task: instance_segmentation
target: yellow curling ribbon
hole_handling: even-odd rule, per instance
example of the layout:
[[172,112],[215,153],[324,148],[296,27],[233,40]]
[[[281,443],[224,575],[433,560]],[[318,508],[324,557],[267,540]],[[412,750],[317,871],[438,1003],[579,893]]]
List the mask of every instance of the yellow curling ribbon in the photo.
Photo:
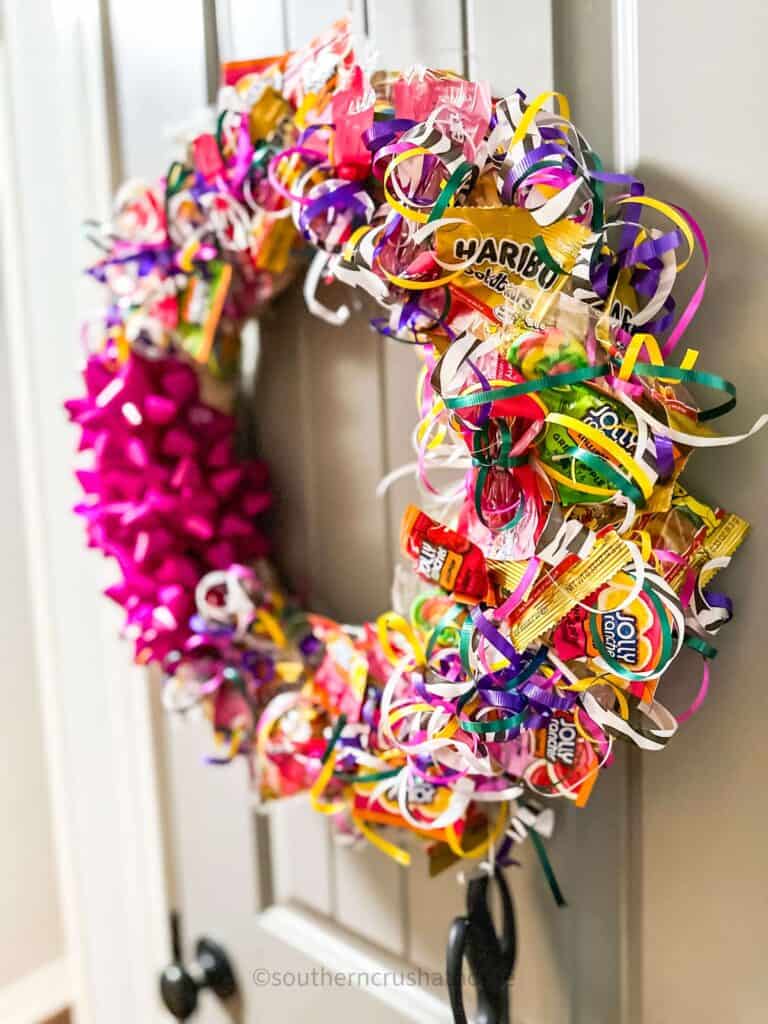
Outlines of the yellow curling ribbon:
[[304,667],[302,662],[285,661],[276,663],[276,673],[281,680],[289,684],[293,684],[297,682],[302,674]]
[[557,99],[560,117],[566,121],[570,121],[570,106],[567,97],[561,93],[556,91],[542,92],[530,105],[523,116],[509,144],[508,152],[516,146],[526,135],[536,115],[550,99]]
[[199,237],[193,236],[184,247],[179,254],[178,261],[180,268],[187,273],[192,273],[193,269],[193,260],[200,248],[201,244]]
[[257,608],[255,616],[255,621],[260,625],[277,647],[282,648],[286,647],[286,639],[284,631],[275,617],[263,608]]
[[575,469],[573,477],[569,477],[563,474],[539,460],[539,464],[549,478],[557,482],[566,486],[572,490],[577,490],[585,494],[600,496],[606,496],[616,494],[615,488],[600,487],[593,485],[589,485],[575,480]]
[[[618,375],[619,379],[626,381],[630,378],[641,350],[645,347],[648,357],[648,362],[662,369],[665,364],[660,348],[654,336],[647,333],[640,333],[633,336],[622,358],[622,363]],[[698,350],[688,349],[685,354],[680,364],[680,369],[687,370],[693,369],[697,361],[699,354]],[[657,379],[671,383],[677,383],[676,379],[664,377],[660,372]]]
[[[434,421],[445,409],[445,405],[443,399],[438,399],[423,419],[418,424],[416,433],[417,441],[421,442]],[[435,432],[435,436],[426,444],[427,449],[433,449],[439,446],[447,435],[448,427],[442,424]]]
[[438,740],[450,738],[458,731],[459,725],[458,721],[453,720],[447,723],[430,738],[433,740]]
[[[426,147],[415,146],[392,158],[387,167],[383,180],[384,193],[389,205],[404,217],[405,219],[419,223],[427,223],[431,213],[409,206],[396,198],[389,189],[389,180],[396,167],[409,159],[419,156],[433,156],[440,161],[440,154],[435,154]],[[454,205],[454,197],[450,198],[448,208]],[[433,208],[437,200],[431,204]]]
[[[124,330],[120,328],[109,333],[115,345],[118,363],[123,364],[127,361],[131,353],[131,345]],[[104,343],[105,348],[108,340],[105,336]]]
[[596,428],[592,427],[573,417],[551,411],[547,416],[547,421],[563,426],[571,431],[587,438],[594,445],[608,454],[625,470],[638,485],[645,499],[649,499],[653,491],[653,485],[647,474],[632,457],[621,447]]
[[350,236],[343,250],[343,259],[350,261],[354,255],[354,253],[360,242],[370,231],[380,231],[382,227],[378,226],[371,227],[370,225],[365,224],[356,229]]
[[607,686],[612,689],[622,709],[623,717],[628,714],[628,706],[624,690],[627,684],[613,676],[603,675],[583,677],[573,684],[558,683],[559,690],[581,693],[595,686]]
[[391,711],[389,717],[389,722],[390,726],[395,725],[404,718],[412,715],[424,713],[434,713],[437,708],[425,702],[414,702],[414,703],[396,708]]
[[491,846],[495,844],[502,834],[506,825],[508,804],[505,802],[500,804],[498,815],[493,826],[488,832],[487,837],[468,850],[464,849],[460,839],[453,824],[448,826],[445,831],[447,844],[453,853],[457,856],[464,859],[476,859],[482,856]]
[[240,727],[234,730],[231,736],[228,753],[228,757],[232,759],[236,756],[240,748],[241,742],[244,735],[244,729]]
[[653,547],[651,538],[646,530],[633,530],[630,537],[639,545],[642,559],[645,563],[649,563],[651,558]]
[[312,92],[306,94],[301,104],[297,110],[295,116],[295,122],[298,128],[302,129],[306,127],[307,119],[307,115],[318,105],[318,96]]
[[325,802],[322,798],[322,793],[332,777],[336,763],[336,752],[332,751],[324,764],[320,773],[310,789],[310,796],[312,807],[320,813],[328,815],[344,809],[346,805],[343,801]]
[[689,370],[694,368],[699,356],[699,350],[687,349],[683,359],[680,364],[680,369]]
[[465,272],[464,268],[452,272],[446,275],[427,281],[407,278],[397,275],[390,274],[385,268],[380,267],[381,273],[392,283],[407,290],[427,290],[439,287],[457,278]]
[[401,616],[393,612],[387,612],[377,618],[377,635],[382,648],[389,661],[393,664],[398,664],[402,658],[402,654],[398,655],[391,646],[389,635],[390,631],[399,634],[404,637],[410,647],[416,663],[422,666],[426,661],[424,648],[409,622]]
[[411,858],[410,853],[398,846],[382,837],[373,829],[358,815],[353,813],[352,817],[356,826],[367,840],[380,851],[402,866],[409,867],[411,863]]

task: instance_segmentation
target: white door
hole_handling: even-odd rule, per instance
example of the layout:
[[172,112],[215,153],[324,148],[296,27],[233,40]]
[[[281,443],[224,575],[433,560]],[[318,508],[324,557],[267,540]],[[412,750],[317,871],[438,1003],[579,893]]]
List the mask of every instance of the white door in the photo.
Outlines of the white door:
[[[175,893],[188,941],[206,933],[226,945],[240,974],[248,1024],[281,1014],[294,1021],[305,1010],[325,1019],[449,1020],[440,985],[449,923],[462,909],[464,894],[454,872],[434,880],[427,878],[426,859],[416,855],[411,870],[402,869],[375,850],[351,851],[335,845],[326,824],[303,800],[275,806],[264,817],[254,807],[243,764],[215,770],[200,762],[209,740],[206,726],[167,722],[162,738],[167,760]],[[306,313],[300,292],[282,298],[260,324],[262,354],[254,412],[264,451],[272,465],[278,495],[280,560],[297,583],[311,582],[312,606],[358,622],[388,607],[400,516],[413,494],[406,482],[396,486],[385,501],[375,498],[376,483],[386,472],[411,458],[409,438],[414,420],[414,354],[405,347],[381,341],[367,326],[373,310],[359,303],[353,322],[343,329],[331,328]],[[300,46],[348,8],[341,0],[218,1],[213,10],[190,10],[189,3],[122,3],[109,4],[123,175],[157,173],[173,127],[204,103],[213,58],[239,59]],[[551,851],[565,888],[587,887],[589,901],[559,912],[530,853],[512,881],[525,932],[513,1008],[520,1019],[562,1022],[579,999],[577,982],[599,957],[607,969],[589,990],[591,1020],[614,1024],[618,1010],[620,966],[618,869],[623,834],[615,824],[623,797],[623,766],[606,779],[589,817],[564,820]],[[366,28],[377,51],[376,66],[406,67],[415,61],[489,76],[500,94],[523,81],[532,95],[553,86],[551,5],[462,4],[455,0],[362,0],[351,7],[359,29]],[[368,970],[372,983],[361,990],[336,983],[302,984],[297,980],[318,965],[343,975]],[[382,971],[422,969],[423,986],[375,984]],[[225,1019],[213,999],[206,999],[207,1021]],[[299,407],[288,432],[282,414]],[[339,289],[327,303],[351,299]],[[147,35],[147,20],[158,28]]]
[[[60,753],[64,805],[75,838],[74,891],[88,928],[80,986],[92,1005],[83,1022],[163,1021],[151,976],[167,957],[164,902],[180,909],[188,945],[205,933],[228,949],[240,979],[242,1024],[277,1018],[351,1021],[450,1020],[439,985],[383,985],[381,971],[442,971],[448,924],[462,909],[463,891],[453,874],[430,880],[418,855],[407,872],[372,851],[354,852],[334,846],[325,824],[298,801],[258,812],[241,763],[225,769],[204,766],[208,731],[157,716],[151,750],[143,684],[111,669],[128,652],[106,642],[102,658],[82,657],[95,628],[72,612],[74,593],[83,619],[96,607],[94,562],[78,576],[77,529],[61,527],[49,509],[63,509],[68,441],[45,412],[27,451],[39,484],[38,585],[54,578],[39,641],[78,700],[54,716],[69,746]],[[766,460],[761,437],[723,457],[698,455],[688,477],[693,491],[725,502],[755,523],[755,534],[728,577],[740,614],[724,635],[711,699],[665,753],[624,757],[604,775],[587,810],[561,813],[550,853],[570,906],[558,911],[528,849],[510,879],[517,904],[521,947],[512,1003],[517,1024],[664,1024],[722,1020],[753,1024],[764,1021],[768,990],[760,941],[766,909],[766,837],[756,826],[754,804],[766,766],[762,730],[768,699],[755,671],[763,656],[759,624],[766,597],[762,557]],[[353,14],[374,40],[380,66],[405,67],[415,61],[489,77],[497,95],[521,86],[532,94],[555,85],[569,94],[578,124],[615,169],[638,170],[652,192],[680,202],[701,218],[716,258],[704,311],[689,336],[709,368],[741,384],[740,425],[752,423],[765,393],[765,363],[760,345],[768,216],[759,163],[768,156],[762,124],[768,89],[759,70],[768,36],[768,13],[756,0],[727,8],[711,0],[354,0]],[[294,580],[311,582],[315,605],[354,622],[386,607],[400,513],[410,494],[402,483],[381,503],[373,493],[379,476],[408,458],[413,386],[412,354],[369,333],[365,308],[341,331],[310,318],[298,295],[288,295],[264,319],[256,417],[281,497],[278,545]],[[40,0],[28,0],[6,13],[10,40],[19,47],[11,72],[18,177],[38,180],[47,149],[27,128],[57,108],[75,109],[77,87],[111,130],[113,175],[156,175],[165,166],[171,132],[206,103],[218,61],[276,52],[302,43],[346,8],[342,0],[116,0],[82,3],[71,16]],[[36,257],[50,223],[62,235],[89,213],[104,214],[104,167],[95,188],[75,178],[95,161],[82,126],[75,146],[65,123],[52,127],[54,156],[64,154],[60,193],[67,217],[51,201],[45,222],[30,196],[19,216],[27,229],[19,261],[30,287],[40,288]],[[38,392],[18,375],[23,392],[50,409],[67,376],[74,302],[59,282],[30,318],[28,354],[17,344],[17,363],[42,375]],[[106,738],[78,733],[95,687],[110,722]],[[68,97],[45,95],[46,71],[55,57]],[[298,429],[287,440],[276,416],[287,406],[300,409]],[[104,860],[112,864],[120,890],[119,915],[113,913]],[[200,1024],[228,1020],[212,998],[204,997]],[[164,823],[165,872],[146,820]],[[671,705],[695,684],[683,667],[672,686]],[[93,68],[101,31],[106,41],[107,68]],[[63,263],[68,274],[83,256],[72,247]],[[360,460],[362,433],[375,459]],[[147,954],[121,961],[141,941]],[[103,835],[93,850],[91,837],[101,819]],[[118,933],[130,927],[133,946]]]

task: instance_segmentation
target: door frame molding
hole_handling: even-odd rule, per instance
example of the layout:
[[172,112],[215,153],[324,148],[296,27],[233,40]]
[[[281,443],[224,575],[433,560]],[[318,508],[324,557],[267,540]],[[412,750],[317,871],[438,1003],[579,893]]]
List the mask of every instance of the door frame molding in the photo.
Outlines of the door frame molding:
[[62,5],[53,0],[0,0],[2,36],[0,55],[0,121],[10,142],[0,155],[3,286],[25,531],[24,540],[32,592],[35,650],[29,654],[39,681],[53,811],[58,876],[71,971],[71,998],[78,1024],[166,1022],[157,993],[157,973],[168,959],[167,896],[148,673],[130,666],[129,647],[118,638],[118,619],[99,592],[112,571],[94,556],[84,557],[83,528],[68,511],[76,492],[70,469],[75,446],[74,430],[64,427],[61,399],[74,392],[78,326],[89,298],[82,274],[88,251],[77,244],[78,224],[89,212],[108,214],[116,161],[109,116],[113,99],[105,43],[106,6],[97,0]]

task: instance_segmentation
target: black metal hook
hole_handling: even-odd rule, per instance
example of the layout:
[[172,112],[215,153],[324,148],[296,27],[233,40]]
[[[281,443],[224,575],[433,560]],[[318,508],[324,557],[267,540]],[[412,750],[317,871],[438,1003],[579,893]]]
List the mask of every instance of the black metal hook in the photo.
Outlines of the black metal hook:
[[[510,1016],[509,984],[513,973],[517,954],[516,929],[513,902],[501,868],[496,867],[492,875],[486,873],[471,879],[467,886],[467,915],[454,919],[449,935],[446,958],[448,991],[455,1024],[467,1024],[462,973],[464,962],[468,963],[476,987],[477,997],[476,1024],[509,1024]],[[488,901],[488,888],[492,878],[495,882],[500,893],[502,914],[501,935],[497,934]]]

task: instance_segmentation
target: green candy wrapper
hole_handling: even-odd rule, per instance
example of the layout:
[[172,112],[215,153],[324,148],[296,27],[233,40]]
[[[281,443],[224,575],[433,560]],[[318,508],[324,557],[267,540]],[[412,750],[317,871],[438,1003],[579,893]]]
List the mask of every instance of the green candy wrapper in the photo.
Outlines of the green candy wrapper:
[[[592,504],[610,501],[616,490],[610,480],[600,474],[599,469],[574,459],[561,457],[575,448],[586,449],[610,461],[608,457],[582,436],[578,436],[562,424],[548,423],[538,446],[538,456],[542,463],[562,476],[574,481],[573,487],[555,479],[551,481],[557,492],[559,501],[565,506],[576,504]],[[599,431],[629,454],[634,454],[637,443],[637,423],[634,416],[624,406],[607,395],[586,385],[573,385],[565,388],[555,388],[542,392],[541,396],[549,411],[568,415]],[[603,495],[591,493],[578,487],[609,489],[610,493]]]

